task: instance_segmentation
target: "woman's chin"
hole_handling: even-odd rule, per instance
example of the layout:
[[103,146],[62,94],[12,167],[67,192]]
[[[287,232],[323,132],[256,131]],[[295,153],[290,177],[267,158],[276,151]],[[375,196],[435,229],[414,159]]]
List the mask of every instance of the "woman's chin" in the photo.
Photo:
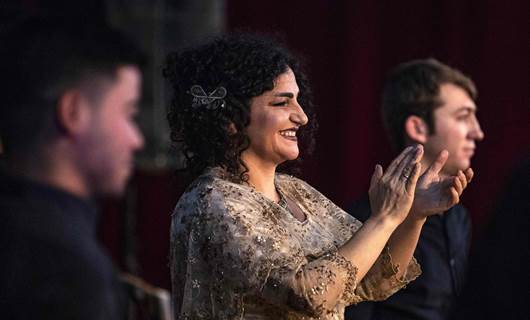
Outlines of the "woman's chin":
[[299,154],[299,152],[293,153],[295,152],[288,154],[287,153],[284,157],[283,156],[284,160],[283,162],[296,160],[298,158]]

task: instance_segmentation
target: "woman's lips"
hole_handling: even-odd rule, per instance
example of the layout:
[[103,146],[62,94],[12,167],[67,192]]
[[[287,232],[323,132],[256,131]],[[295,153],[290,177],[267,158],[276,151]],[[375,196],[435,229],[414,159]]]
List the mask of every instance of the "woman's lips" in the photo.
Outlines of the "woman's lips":
[[296,129],[288,129],[286,130],[281,130],[279,133],[282,137],[288,140],[295,141],[297,141],[296,133]]

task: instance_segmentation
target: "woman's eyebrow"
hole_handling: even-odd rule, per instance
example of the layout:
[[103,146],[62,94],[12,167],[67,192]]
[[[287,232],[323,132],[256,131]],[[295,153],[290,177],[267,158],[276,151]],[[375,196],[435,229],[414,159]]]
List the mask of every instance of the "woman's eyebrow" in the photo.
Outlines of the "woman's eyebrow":
[[294,98],[294,94],[290,92],[282,92],[278,93],[275,93],[274,96],[277,97],[283,97],[292,98],[290,99]]

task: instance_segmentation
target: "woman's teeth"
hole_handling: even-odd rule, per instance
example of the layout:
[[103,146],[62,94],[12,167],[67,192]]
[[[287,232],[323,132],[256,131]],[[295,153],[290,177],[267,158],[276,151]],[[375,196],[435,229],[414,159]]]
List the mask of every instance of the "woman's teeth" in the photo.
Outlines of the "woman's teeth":
[[296,137],[296,132],[292,130],[286,130],[284,131],[280,131],[280,135],[287,137]]

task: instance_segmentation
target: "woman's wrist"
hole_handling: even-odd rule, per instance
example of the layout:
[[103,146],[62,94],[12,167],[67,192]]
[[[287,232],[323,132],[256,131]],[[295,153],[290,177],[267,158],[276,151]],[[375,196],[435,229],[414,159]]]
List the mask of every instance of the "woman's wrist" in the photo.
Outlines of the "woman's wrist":
[[401,225],[413,227],[423,227],[423,225],[426,221],[426,217],[422,215],[416,215],[412,212],[409,213],[409,214],[401,224]]
[[384,231],[391,233],[398,227],[401,221],[399,221],[396,219],[392,217],[377,215],[372,215],[365,221],[364,225],[368,227],[368,226],[372,227],[377,230]]

